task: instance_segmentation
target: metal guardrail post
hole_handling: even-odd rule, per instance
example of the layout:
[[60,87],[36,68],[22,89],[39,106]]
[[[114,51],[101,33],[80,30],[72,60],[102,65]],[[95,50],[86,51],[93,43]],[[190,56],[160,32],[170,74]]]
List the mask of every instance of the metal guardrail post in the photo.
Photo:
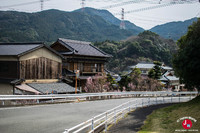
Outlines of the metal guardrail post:
[[148,98],[148,105],[149,107],[150,101],[149,96]]
[[107,132],[107,113],[106,111],[105,123],[105,132]]
[[129,113],[131,109],[131,102],[129,102]]
[[164,102],[164,95],[163,97],[163,104]]
[[156,105],[157,103],[157,95],[156,97]]
[[68,129],[64,129],[66,130],[62,133],[69,133]]
[[37,99],[37,103],[39,104],[39,99]]
[[89,99],[90,100],[91,100],[90,96]]
[[101,96],[99,96],[99,99],[101,99]]
[[136,110],[137,108],[137,98],[136,100]]
[[52,104],[54,101],[52,98],[51,100]]
[[180,93],[179,95],[179,104],[180,102]]
[[117,120],[116,115],[116,108],[114,111],[114,120],[116,125],[116,120],[117,122],[116,118]]
[[91,130],[94,130],[94,118],[92,118],[91,125]]
[[3,107],[5,104],[5,102],[3,100],[2,103]]
[[192,93],[190,93],[190,101],[192,98]]
[[171,96],[171,104],[172,102],[172,94]]
[[151,104],[151,98],[149,96],[149,107]]
[[142,108],[143,106],[143,98],[142,100]]

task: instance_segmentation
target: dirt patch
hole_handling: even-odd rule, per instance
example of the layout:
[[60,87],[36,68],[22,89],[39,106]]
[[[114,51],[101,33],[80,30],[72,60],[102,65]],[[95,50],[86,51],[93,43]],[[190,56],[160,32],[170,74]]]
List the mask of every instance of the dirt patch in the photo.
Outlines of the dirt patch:
[[173,104],[162,104],[160,105],[155,105],[147,107],[141,108],[136,109],[134,112],[132,112],[126,117],[120,121],[115,125],[113,125],[113,126],[109,128],[108,133],[134,133],[138,132],[146,119],[148,115],[150,115],[154,110],[165,107],[172,105]]

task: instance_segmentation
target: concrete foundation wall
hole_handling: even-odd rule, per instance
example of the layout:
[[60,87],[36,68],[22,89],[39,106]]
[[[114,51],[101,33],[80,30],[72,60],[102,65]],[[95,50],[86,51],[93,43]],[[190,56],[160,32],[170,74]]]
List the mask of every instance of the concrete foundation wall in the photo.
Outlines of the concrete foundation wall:
[[0,95],[13,95],[13,86],[9,84],[4,83],[0,83]]

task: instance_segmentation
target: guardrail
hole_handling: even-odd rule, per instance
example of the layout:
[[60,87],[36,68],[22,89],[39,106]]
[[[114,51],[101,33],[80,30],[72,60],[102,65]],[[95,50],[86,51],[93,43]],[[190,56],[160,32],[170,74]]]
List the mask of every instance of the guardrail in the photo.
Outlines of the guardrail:
[[138,91],[140,92],[116,92],[98,93],[90,93],[72,94],[62,94],[44,95],[0,95],[0,101],[2,101],[2,105],[4,105],[4,101],[15,100],[37,100],[37,104],[38,102],[39,104],[40,100],[48,100],[50,99],[53,103],[55,99],[67,99],[84,98],[88,98],[89,100],[93,97],[99,97],[100,100],[101,98],[102,97],[111,98],[111,96],[117,96],[121,97],[126,96],[161,96],[168,96],[172,95],[176,96],[185,95],[195,95],[199,93],[197,92],[172,92],[162,91],[148,92],[144,92]]
[[169,97],[159,97],[149,98],[151,97],[145,98],[138,98],[140,99],[130,101],[116,107],[103,113],[93,117],[93,118],[90,119],[71,128],[65,130],[63,133],[70,133],[87,132],[91,133],[103,131],[107,132],[107,129],[108,125],[112,124],[116,124],[117,120],[124,117],[125,115],[126,114],[130,112],[139,107],[141,107],[159,104],[170,103],[184,102],[190,100],[195,97],[188,96],[186,97],[176,97],[173,96]]

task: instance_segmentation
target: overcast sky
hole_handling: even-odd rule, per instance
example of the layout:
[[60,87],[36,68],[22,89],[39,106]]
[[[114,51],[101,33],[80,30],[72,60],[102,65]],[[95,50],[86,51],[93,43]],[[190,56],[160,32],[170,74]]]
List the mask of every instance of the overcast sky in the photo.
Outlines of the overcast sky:
[[[116,7],[108,8],[109,11],[114,14],[117,18],[121,19],[120,11],[121,13],[121,8],[124,8],[125,12],[126,12],[138,9],[143,9],[138,12],[126,13],[125,16],[125,20],[128,20],[137,25],[145,29],[149,29],[157,25],[162,24],[173,21],[181,21],[189,19],[195,17],[200,17],[200,3],[197,2],[200,0],[175,0],[176,2],[180,1],[180,3],[172,4],[168,4],[173,1],[174,0],[167,0],[162,0],[160,4],[159,3],[160,0],[85,0],[85,7],[90,7],[100,9],[105,9],[106,6],[110,6],[117,5]],[[0,10],[10,10],[28,12],[36,12],[41,11],[41,9],[40,0],[0,0],[1,1]],[[81,8],[81,0],[44,0],[43,10],[53,9],[57,9],[65,11],[72,11]],[[155,7],[156,5],[156,8],[149,10],[144,9],[147,7]],[[129,4],[124,3],[129,1]],[[191,1],[189,2],[182,2],[184,1]]]

